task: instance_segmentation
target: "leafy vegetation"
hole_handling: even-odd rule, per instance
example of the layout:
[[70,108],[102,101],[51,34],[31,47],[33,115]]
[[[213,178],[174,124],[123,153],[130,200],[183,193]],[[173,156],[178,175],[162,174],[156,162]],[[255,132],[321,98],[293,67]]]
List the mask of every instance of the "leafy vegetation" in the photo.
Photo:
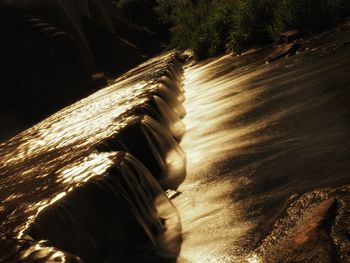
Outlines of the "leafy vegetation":
[[270,43],[279,38],[280,33],[292,29],[298,29],[305,32],[316,32],[332,26],[339,22],[345,16],[350,15],[350,0],[170,0],[110,0],[124,17],[135,24],[145,27],[160,36],[163,41],[169,41],[171,47],[190,48],[196,52],[199,58],[204,58],[216,55],[227,51],[240,52],[250,46]]
[[314,31],[319,31],[331,26],[340,21],[341,17],[349,13],[349,0],[230,0],[157,0],[156,11],[162,21],[171,25],[171,45],[177,47],[193,49],[197,54],[199,58],[203,58],[219,54],[225,51],[232,51],[239,52],[250,45],[257,44],[265,44],[276,40],[279,36],[281,32],[292,29],[300,29],[307,32]]
[[291,28],[301,28],[308,31],[319,31],[335,24],[339,20],[341,13],[341,5],[346,1],[340,0],[280,0],[274,12],[275,19],[273,23],[269,28],[271,35],[275,37],[281,32]]

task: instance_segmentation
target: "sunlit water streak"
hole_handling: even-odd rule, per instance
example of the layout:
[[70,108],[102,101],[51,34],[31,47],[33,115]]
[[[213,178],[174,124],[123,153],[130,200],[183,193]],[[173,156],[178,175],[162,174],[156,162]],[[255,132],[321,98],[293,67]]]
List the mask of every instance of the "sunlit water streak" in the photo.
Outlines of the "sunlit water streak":
[[[187,153],[187,177],[173,201],[179,211],[183,227],[183,241],[179,262],[262,262],[260,255],[252,252],[271,230],[275,221],[286,209],[293,200],[306,192],[322,187],[333,187],[349,183],[348,173],[350,166],[348,89],[350,52],[348,47],[338,47],[338,40],[331,40],[326,49],[318,47],[304,54],[267,65],[264,60],[269,50],[260,50],[238,57],[227,55],[189,67],[185,71],[186,108],[187,114],[185,121],[187,131],[181,144]],[[167,64],[167,56],[154,58],[116,80],[110,86],[63,110],[5,143],[0,145],[1,174],[0,209],[0,228],[13,237],[25,237],[25,232],[40,213],[64,200],[71,195],[72,189],[104,174],[114,162],[115,152],[96,152],[96,148],[104,139],[113,137],[117,131],[126,125],[121,116],[133,107],[142,105],[157,88],[157,80],[166,83],[167,78],[158,79],[166,73],[162,70]],[[175,240],[174,250],[178,251],[178,217],[172,206],[156,200],[159,211],[169,222],[169,235],[161,236],[159,244],[171,245]],[[44,247],[50,259],[59,252],[45,244],[34,244],[22,256],[39,251]],[[179,141],[183,129],[182,125],[169,126],[166,131]],[[182,165],[171,151],[164,162],[175,169]],[[168,95],[183,101],[183,96],[176,91]],[[176,119],[174,112],[168,119]],[[146,204],[143,211],[150,211]],[[345,40],[350,38],[348,33]]]
[[[263,63],[269,50],[261,50],[238,57],[227,55],[185,69],[186,110],[188,114],[185,119],[187,131],[181,144],[187,154],[188,161],[186,182],[178,189],[182,194],[173,200],[179,211],[183,224],[184,238],[179,262],[263,262],[258,255],[250,253],[262,240],[278,217],[288,206],[290,199],[307,191],[327,186],[350,183],[348,172],[350,168],[349,135],[349,109],[346,105],[349,97],[347,86],[350,80],[348,73],[350,57],[349,48],[332,51],[328,48],[316,47],[314,51],[270,64]],[[334,40],[326,46],[336,47],[341,40]],[[345,41],[350,38],[348,31],[339,38]]]
[[201,82],[201,78],[210,75],[215,67],[230,59],[230,55],[204,65],[186,69],[185,74],[186,100],[185,105],[188,114],[185,120],[187,132],[181,144],[187,153],[188,163],[188,178],[183,186],[178,190],[184,194],[174,200],[182,218],[185,236],[179,261],[200,262],[236,262],[239,247],[232,247],[233,242],[243,236],[251,228],[252,222],[243,222],[240,213],[241,206],[231,201],[231,193],[241,184],[249,183],[249,179],[231,180],[236,175],[230,171],[222,171],[219,167],[219,162],[227,158],[244,147],[269,139],[263,137],[255,138],[249,134],[266,126],[272,121],[276,121],[283,116],[283,113],[277,113],[267,118],[253,123],[249,123],[232,128],[227,123],[234,120],[255,106],[251,103],[263,92],[264,86],[252,91],[244,90],[242,86],[252,78],[264,73],[265,68],[252,70],[242,76],[230,74],[210,81]]
[[[174,62],[174,52],[169,52],[144,63],[127,73],[130,77],[125,79],[121,78],[107,87],[84,99],[64,109],[0,145],[0,200],[0,229],[13,238],[28,239],[26,232],[41,215],[50,217],[50,213],[59,213],[65,205],[71,209],[66,203],[76,199],[76,189],[84,189],[85,185],[94,185],[94,180],[114,180],[108,171],[116,162],[116,152],[99,152],[96,148],[103,140],[110,137],[129,124],[131,120],[141,114],[130,110],[139,107],[160,113],[159,121],[167,120],[167,125],[152,126],[153,131],[146,127],[144,133],[149,132],[149,136],[161,136],[157,140],[168,138],[167,147],[162,153],[166,163],[170,168],[167,174],[182,173],[184,168],[176,162],[184,161],[180,150],[171,148],[177,144],[171,133],[181,136],[180,120],[160,97],[151,97],[164,95],[165,99],[176,100],[173,96],[177,91],[165,88],[159,93],[159,79],[165,75],[164,71],[171,64],[174,71],[178,72],[180,66]],[[127,169],[120,165],[121,173],[119,180],[124,180],[124,186],[129,189],[125,195],[122,187],[114,190],[126,201],[137,222],[161,254],[173,257],[178,253],[181,225],[175,208],[170,204],[162,190],[147,171],[138,164],[136,160],[130,159]],[[1,235],[1,251],[6,250],[6,254],[1,256],[13,258],[8,260],[16,261],[17,256],[25,260],[35,260],[24,257],[34,255],[48,259],[57,253],[49,246],[32,246],[25,252]],[[152,234],[152,222],[160,221],[152,214],[151,207],[156,207],[159,217],[162,218],[165,230],[159,232],[170,233],[165,235]],[[59,217],[40,222],[44,227],[52,221],[59,226]],[[84,190],[79,190],[83,194],[89,196],[91,186]],[[79,218],[79,198],[74,210]],[[115,228],[128,229],[116,222]],[[34,231],[36,236],[50,234]],[[147,185],[149,180],[150,189],[141,189]],[[59,244],[54,238],[50,237],[51,242]],[[151,100],[154,105],[150,107],[147,103]],[[143,180],[142,187],[137,180]],[[86,256],[89,250],[81,253]],[[92,211],[97,208],[91,204]],[[163,145],[157,145],[160,151]],[[179,77],[173,73],[174,79]],[[124,215],[120,215],[121,223]]]

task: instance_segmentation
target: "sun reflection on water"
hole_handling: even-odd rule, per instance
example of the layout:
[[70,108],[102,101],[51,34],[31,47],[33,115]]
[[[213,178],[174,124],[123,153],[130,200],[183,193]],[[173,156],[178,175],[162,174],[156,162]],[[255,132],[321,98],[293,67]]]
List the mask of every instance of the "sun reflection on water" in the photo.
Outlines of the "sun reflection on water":
[[157,75],[169,62],[175,53],[170,52],[161,56],[148,61],[124,75],[130,77],[118,79],[109,86],[74,104],[65,108],[29,129],[0,145],[0,184],[2,188],[0,195],[2,202],[0,207],[1,217],[0,227],[6,227],[13,236],[22,237],[23,232],[34,219],[36,215],[46,207],[62,198],[74,188],[80,184],[100,175],[113,164],[114,153],[96,153],[94,147],[97,143],[113,134],[121,126],[126,124],[119,117],[134,106],[145,103],[150,92],[155,89],[154,81]]
[[178,208],[183,223],[184,237],[181,254],[178,262],[259,262],[257,258],[245,258],[237,242],[254,226],[254,222],[247,222],[242,218],[240,205],[231,199],[232,193],[243,184],[250,183],[247,178],[237,178],[234,170],[222,170],[221,165],[222,160],[230,160],[243,149],[271,139],[271,136],[279,135],[254,136],[258,131],[277,121],[292,111],[297,111],[298,107],[291,107],[283,111],[273,112],[263,119],[243,120],[242,116],[257,107],[256,102],[266,89],[265,85],[250,88],[250,80],[264,74],[266,67],[251,66],[244,69],[244,74],[232,71],[216,78],[210,79],[214,74],[224,70],[232,59],[232,55],[227,55],[208,63],[204,63],[185,70],[185,81],[186,97],[185,106],[187,113],[185,120],[187,131],[181,144],[187,155],[187,178],[185,182],[178,190],[183,193],[173,200]]

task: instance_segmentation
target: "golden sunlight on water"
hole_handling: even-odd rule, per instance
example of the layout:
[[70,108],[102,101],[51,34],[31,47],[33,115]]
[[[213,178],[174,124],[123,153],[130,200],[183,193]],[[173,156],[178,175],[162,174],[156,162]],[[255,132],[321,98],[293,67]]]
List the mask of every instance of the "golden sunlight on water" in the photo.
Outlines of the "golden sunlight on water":
[[[0,230],[5,229],[9,236],[23,238],[29,233],[37,233],[44,241],[46,232],[55,236],[55,231],[50,223],[51,219],[67,232],[60,236],[68,246],[73,242],[68,233],[77,226],[75,219],[80,217],[83,227],[87,216],[94,222],[93,228],[106,232],[93,236],[102,244],[99,249],[124,247],[124,241],[134,243],[125,222],[135,219],[141,227],[148,237],[158,248],[157,253],[177,258],[179,263],[242,263],[259,263],[265,261],[257,247],[269,232],[280,215],[298,195],[317,188],[348,182],[349,161],[343,156],[349,156],[348,137],[348,113],[345,109],[347,94],[341,87],[348,85],[348,68],[349,54],[343,51],[325,60],[319,59],[324,54],[313,53],[302,58],[298,56],[268,64],[264,64],[265,50],[240,56],[227,55],[186,67],[184,75],[185,96],[174,83],[167,83],[173,88],[163,91],[168,79],[162,70],[168,62],[168,55],[153,59],[119,78],[108,87],[66,108],[8,141],[0,146],[0,187]],[[111,188],[113,196],[122,197],[131,213],[125,212],[124,203],[114,203],[110,196],[101,199],[108,213],[100,214],[98,202],[92,201],[87,206],[84,199],[93,199],[95,189],[101,196]],[[81,232],[77,244],[84,243],[83,256],[89,258],[90,249],[98,248],[89,229]],[[36,243],[21,254],[24,258],[37,253],[55,254],[60,252],[51,247]],[[169,189],[173,204],[167,198],[163,190],[180,185],[177,192]],[[18,246],[11,243],[12,253],[17,254]],[[333,80],[326,77],[329,71],[337,75]],[[64,221],[71,218],[73,223],[66,226]],[[118,206],[115,215],[108,212]],[[108,263],[120,256],[117,252]],[[155,116],[152,107],[159,108]],[[187,112],[183,125],[180,120]],[[177,145],[180,140],[184,151]],[[123,151],[131,152],[135,158]],[[185,97],[184,108],[181,103]],[[149,170],[142,166],[140,160]]]
[[[174,200],[182,219],[184,231],[184,240],[179,262],[236,262],[243,260],[241,248],[235,244],[252,226],[253,222],[245,222],[240,213],[240,206],[232,201],[231,194],[242,184],[249,184],[249,179],[242,177],[238,179],[232,171],[220,169],[220,162],[231,158],[243,148],[271,138],[255,137],[253,133],[273,122],[277,121],[284,116],[284,112],[278,112],[271,114],[268,118],[252,122],[242,122],[231,128],[230,124],[257,105],[253,103],[265,87],[249,90],[249,80],[263,73],[264,68],[252,70],[242,75],[228,74],[212,80],[207,80],[231,59],[230,55],[209,63],[204,63],[185,70],[185,84],[186,96],[185,107],[188,113],[185,119],[187,131],[181,145],[186,152],[188,161],[187,170],[188,174],[185,182],[178,190],[183,193]],[[289,111],[293,109],[285,109]]]
[[[36,214],[29,217],[24,227],[22,225],[19,230],[18,238],[23,238],[23,233],[34,220],[37,215],[43,210],[47,207],[62,199],[71,191],[73,190],[74,186],[80,185],[82,184],[91,178],[96,177],[103,174],[113,163],[113,158],[115,158],[116,153],[92,153],[91,155],[62,169],[57,171],[58,176],[57,177],[56,182],[65,186],[65,190],[61,192],[50,198],[42,200],[29,206],[24,213],[30,214],[32,211],[36,211]],[[14,200],[10,199],[9,202]],[[42,188],[37,190],[43,190]]]
[[[42,223],[48,234],[55,230],[49,226],[51,220],[63,232],[67,230],[61,225],[63,221],[72,220],[73,224],[80,220],[87,220],[79,217],[84,213],[85,202],[79,199],[80,193],[87,198],[91,193],[91,189],[96,186],[101,191],[103,184],[114,191],[117,200],[124,199],[135,219],[160,252],[173,256],[177,254],[181,243],[181,224],[177,212],[151,174],[133,156],[113,151],[101,152],[96,148],[104,139],[109,138],[119,130],[138,118],[137,113],[130,110],[141,108],[151,112],[163,103],[160,98],[155,98],[155,94],[159,92],[157,79],[161,76],[164,69],[174,62],[174,51],[149,61],[130,71],[131,77],[124,79],[119,79],[111,85],[60,111],[29,129],[0,145],[0,183],[1,187],[0,199],[4,200],[0,204],[0,228],[6,230],[7,235],[25,240],[30,230],[45,235],[34,228],[46,217],[51,218]],[[164,151],[164,162],[169,168],[169,174],[183,173],[185,164],[179,160],[181,152],[174,150],[168,154],[172,141],[167,141],[168,148],[160,144],[158,149]],[[50,247],[40,246],[31,246],[21,254],[15,244],[11,246],[11,251],[6,252],[30,261],[29,257],[42,254],[42,257],[53,256],[60,252]],[[167,125],[173,129],[169,132],[160,125],[154,128],[153,136],[159,135],[158,140],[169,137],[176,143],[170,132],[175,131],[179,137],[184,127],[177,125],[178,118],[174,115],[168,121]],[[111,229],[127,229],[121,222],[130,214],[124,209]],[[93,211],[96,200],[90,204],[92,212],[87,211],[91,222],[101,226],[100,217]],[[156,234],[152,233],[152,224],[165,229]],[[162,94],[172,94],[173,90],[166,88]],[[168,117],[165,107],[162,118]],[[156,122],[143,117],[144,122]],[[108,205],[111,200],[105,200],[104,205]],[[81,253],[90,253],[88,248]],[[161,223],[157,215],[166,222]],[[99,241],[108,243],[107,238]],[[99,185],[98,180],[105,182]],[[0,242],[8,242],[1,238]],[[114,207],[121,205],[117,202]],[[59,257],[64,261],[65,256]],[[141,184],[136,180],[143,180]],[[154,106],[148,106],[153,102]],[[70,242],[68,236],[66,242]],[[112,183],[116,184],[113,189]],[[143,235],[141,230],[139,236]]]
[[[180,194],[173,199],[182,219],[184,236],[181,253],[178,262],[239,263],[282,262],[283,255],[278,256],[281,252],[290,247],[286,242],[270,261],[265,259],[264,248],[274,249],[278,236],[269,237],[274,241],[266,242],[262,250],[256,249],[261,243],[272,228],[294,199],[306,192],[320,188],[348,184],[349,154],[348,140],[349,136],[348,88],[349,48],[330,49],[323,48],[265,65],[265,60],[269,50],[262,49],[252,53],[239,56],[226,55],[187,67],[185,71],[185,80],[186,100],[184,104],[187,114],[184,120],[187,129],[181,145],[187,154],[187,176],[185,182],[178,189]],[[350,36],[346,34],[344,38],[347,42]],[[332,45],[339,46],[336,40]]]

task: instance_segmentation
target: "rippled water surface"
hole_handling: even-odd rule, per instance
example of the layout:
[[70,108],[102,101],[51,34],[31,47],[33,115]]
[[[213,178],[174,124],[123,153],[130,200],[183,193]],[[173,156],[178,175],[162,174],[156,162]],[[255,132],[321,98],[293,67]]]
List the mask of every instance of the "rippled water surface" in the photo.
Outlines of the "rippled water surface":
[[[178,190],[183,193],[174,200],[183,222],[184,239],[179,262],[264,262],[259,256],[250,253],[270,232],[276,219],[282,216],[291,203],[306,192],[326,187],[336,187],[350,183],[349,171],[350,167],[350,104],[350,47],[340,44],[349,41],[350,36],[348,27],[343,31],[331,34],[331,38],[313,40],[311,48],[300,54],[268,64],[263,63],[270,52],[267,48],[237,57],[228,55],[189,67],[185,70],[186,109],[188,113],[185,119],[187,130],[182,143],[188,158],[188,173],[186,181]],[[285,257],[282,262],[311,262],[309,261],[289,261]],[[329,262],[325,256],[321,262]],[[287,243],[282,249],[292,245]],[[268,251],[269,246],[263,247]]]
[[[139,131],[139,136],[146,136],[145,139],[133,138],[126,146],[122,145],[116,149],[126,151],[139,139],[149,147],[162,165],[158,174],[152,175],[169,178],[163,184],[174,183],[174,179],[182,181],[185,166],[183,152],[178,148],[175,138],[180,137],[183,128],[179,119],[157,94],[176,102],[176,92],[159,88],[164,71],[173,59],[175,52],[170,52],[145,63],[126,74],[123,79],[117,80],[109,86],[61,111],[4,143],[0,145],[0,182],[1,186],[0,197],[0,227],[3,234],[0,249],[4,255],[0,261],[33,260],[41,255],[48,260],[45,253],[51,254],[51,248],[43,249],[39,246],[30,247],[26,251],[26,245],[18,247],[22,242],[26,243],[28,233],[35,239],[48,239],[56,245],[69,251],[81,251],[88,259],[90,254],[83,253],[97,250],[96,254],[104,254],[104,248],[109,244],[107,235],[114,236],[116,247],[125,247],[116,241],[125,237],[126,244],[130,241],[127,233],[123,233],[126,224],[131,224],[130,229],[134,229],[136,225],[140,225],[142,230],[139,235],[144,232],[161,253],[177,253],[178,246],[170,243],[178,243],[181,227],[176,210],[170,203],[154,178],[135,160],[116,156],[113,147],[104,151],[96,150],[110,137],[113,143],[115,134],[130,126],[135,131]],[[59,233],[52,232],[56,227],[69,238],[69,224],[84,229],[76,234],[77,238],[86,235],[81,241],[61,241],[66,237],[58,237]],[[119,206],[119,218],[97,209],[109,205],[112,210]],[[166,231],[153,230],[161,219],[165,221]],[[162,125],[158,124],[152,119],[142,116],[143,112],[159,117]],[[115,193],[113,202],[100,195],[110,190]],[[115,221],[110,229],[110,234],[103,234],[103,225],[112,224],[113,217]],[[69,248],[78,243],[82,243],[84,239],[92,242],[84,247]],[[91,205],[85,209],[82,200],[84,196]],[[155,217],[152,207],[156,207],[159,219]],[[152,235],[156,232],[169,233],[162,236]],[[142,156],[147,149],[140,150],[135,152]],[[100,223],[101,231],[93,230]],[[133,219],[128,219],[128,213],[133,214]],[[41,227],[36,230],[33,224]],[[102,212],[108,214],[95,216]],[[156,136],[147,143],[147,139]],[[122,232],[117,233],[115,227]],[[97,239],[102,240],[99,244]]]
[[[271,51],[270,47],[253,51],[240,56],[226,55],[203,62],[186,66],[184,75],[185,107],[173,105],[168,109],[169,104],[163,106],[166,117],[163,123],[173,145],[180,141],[187,158],[187,176],[178,180],[183,182],[172,200],[176,209],[168,202],[158,186],[150,182],[159,201],[158,208],[169,221],[169,235],[159,237],[164,244],[181,243],[181,251],[177,262],[278,262],[260,255],[258,246],[274,254],[272,239],[280,233],[275,220],[285,217],[287,208],[291,209],[286,218],[288,222],[305,222],[305,228],[298,228],[305,232],[311,231],[308,225],[318,224],[334,202],[327,197],[335,188],[349,185],[350,155],[350,104],[350,45],[343,45],[350,40],[349,25],[345,25],[339,30],[304,43],[306,49],[302,53],[268,64],[264,62]],[[168,55],[156,58],[115,80],[110,86],[67,108],[8,141],[0,146],[1,173],[0,210],[0,229],[13,237],[23,238],[25,232],[41,211],[67,197],[73,188],[105,173],[115,162],[116,156],[111,143],[105,138],[113,138],[115,131],[125,128],[125,121],[119,121],[122,115],[134,107],[149,102],[149,94],[159,93],[159,83],[167,83],[167,79],[159,80],[160,73],[167,63]],[[181,150],[170,152],[163,166],[174,170],[174,174],[181,173],[185,162]],[[319,199],[320,204],[310,208],[310,216],[299,219],[287,217],[302,207],[308,211],[307,203],[312,199]],[[303,244],[310,238],[306,235],[294,237],[293,245]],[[184,127],[175,115],[185,116],[184,110],[188,113],[184,119],[186,131],[182,139]],[[175,97],[180,103],[184,99],[180,93],[172,93],[165,96]],[[141,121],[141,127],[155,127],[146,120]],[[282,247],[291,246],[286,237]],[[181,220],[182,229],[178,227],[177,220]],[[104,151],[97,152],[102,143]],[[303,194],[318,191],[315,195]],[[170,249],[178,251],[178,245]],[[301,197],[300,202],[290,206]],[[183,237],[175,236],[181,232]]]

